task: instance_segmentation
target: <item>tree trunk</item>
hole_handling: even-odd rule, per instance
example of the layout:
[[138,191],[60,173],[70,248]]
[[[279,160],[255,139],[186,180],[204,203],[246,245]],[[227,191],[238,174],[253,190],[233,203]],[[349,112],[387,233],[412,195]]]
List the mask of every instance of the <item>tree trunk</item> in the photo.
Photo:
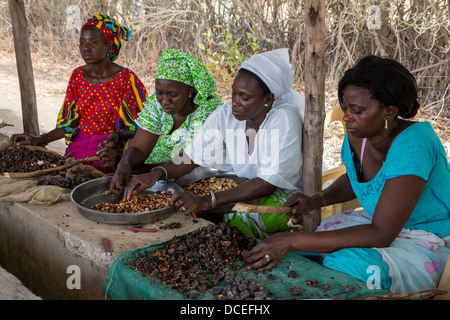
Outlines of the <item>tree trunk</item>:
[[21,97],[22,109],[22,119],[24,132],[37,135],[39,134],[39,129],[37,107],[35,88],[33,71],[30,51],[27,24],[24,4],[22,0],[9,0],[9,7],[13,31],[15,51],[16,61],[17,66]]
[[[322,189],[323,138],[323,132],[325,113],[325,76],[326,72],[325,59],[325,41],[326,37],[325,22],[325,13],[326,5],[324,0],[305,0],[305,8],[304,15],[306,36],[305,53],[305,116],[303,132],[303,167],[302,182],[303,192],[309,196]],[[304,232],[314,232],[320,222],[320,216],[321,210],[316,210],[313,212],[314,218],[303,215],[302,219]]]

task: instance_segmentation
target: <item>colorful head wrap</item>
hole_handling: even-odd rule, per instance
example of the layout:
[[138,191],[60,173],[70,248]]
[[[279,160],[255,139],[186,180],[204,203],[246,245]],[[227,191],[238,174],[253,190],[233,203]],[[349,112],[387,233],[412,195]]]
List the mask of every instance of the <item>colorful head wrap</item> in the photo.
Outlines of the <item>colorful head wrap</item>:
[[100,29],[109,43],[111,43],[113,47],[109,57],[110,60],[113,61],[117,59],[121,46],[121,39],[126,41],[130,38],[131,32],[130,30],[120,25],[115,19],[111,18],[107,15],[94,14],[83,26],[92,25]]
[[174,49],[166,49],[159,57],[155,79],[160,79],[173,80],[184,83],[195,88],[198,93],[193,102],[198,105],[204,105],[209,96],[216,96],[217,87],[214,79],[199,59],[188,54]]
[[198,92],[193,98],[193,102],[197,107],[186,119],[178,129],[173,130],[174,126],[174,120],[172,115],[165,112],[158,100],[155,93],[150,96],[144,103],[144,109],[140,113],[136,122],[139,127],[156,135],[160,136],[155,147],[146,161],[147,164],[165,162],[169,161],[173,157],[178,155],[183,149],[186,144],[190,142],[194,135],[199,129],[207,117],[217,108],[223,104],[216,91],[216,84],[214,79],[199,59],[185,53],[173,49],[169,49],[162,52],[159,58],[156,72],[155,79],[171,80],[183,83],[194,88]]

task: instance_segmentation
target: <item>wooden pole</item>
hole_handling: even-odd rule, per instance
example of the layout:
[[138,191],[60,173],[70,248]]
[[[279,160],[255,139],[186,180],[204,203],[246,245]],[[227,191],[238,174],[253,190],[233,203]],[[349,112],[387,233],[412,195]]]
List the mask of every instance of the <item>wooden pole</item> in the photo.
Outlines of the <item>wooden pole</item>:
[[[305,51],[305,116],[303,132],[303,167],[302,182],[303,192],[308,195],[312,195],[321,190],[322,186],[323,141],[323,133],[325,114],[325,41],[326,37],[325,20],[325,0],[305,0],[304,16],[306,37]],[[315,210],[312,217],[304,214],[302,218],[304,231],[309,232],[315,231],[320,222],[320,216],[321,210]]]
[[24,132],[37,135],[39,134],[39,129],[37,107],[35,88],[33,71],[30,50],[27,24],[24,4],[22,0],[8,0],[14,39],[15,52],[20,88],[22,108],[22,119]]

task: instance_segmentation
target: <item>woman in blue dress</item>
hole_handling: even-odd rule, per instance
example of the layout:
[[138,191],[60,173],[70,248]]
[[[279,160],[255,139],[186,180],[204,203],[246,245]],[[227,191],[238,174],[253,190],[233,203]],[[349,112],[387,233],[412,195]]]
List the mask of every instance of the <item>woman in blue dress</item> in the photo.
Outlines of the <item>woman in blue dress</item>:
[[416,81],[411,73],[402,65],[395,60],[373,56],[362,58],[353,68],[346,71],[339,83],[338,92],[339,101],[343,111],[347,131],[342,145],[341,156],[347,171],[329,187],[311,196],[300,193],[294,194],[284,205],[293,207],[292,215],[357,198],[364,209],[357,211],[347,211],[324,219],[316,232],[298,232],[275,234],[254,247],[245,257],[250,268],[267,270],[275,266],[289,251],[320,253],[323,257],[323,266],[349,274],[362,281],[397,293],[417,292],[431,289],[434,281],[438,282],[450,254],[450,166],[443,146],[429,122],[416,122],[408,120],[415,116],[419,107]]

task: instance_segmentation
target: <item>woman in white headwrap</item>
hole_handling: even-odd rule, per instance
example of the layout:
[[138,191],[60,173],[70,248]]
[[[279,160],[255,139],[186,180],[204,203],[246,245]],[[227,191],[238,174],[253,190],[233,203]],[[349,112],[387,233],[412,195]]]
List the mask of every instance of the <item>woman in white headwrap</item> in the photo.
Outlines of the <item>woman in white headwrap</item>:
[[[209,194],[201,197],[188,192],[182,192],[173,196],[171,200],[179,208],[189,214],[196,212],[205,212],[213,208],[230,203],[259,199],[262,205],[282,206],[288,198],[288,192],[301,189],[302,149],[302,124],[304,105],[303,97],[292,89],[292,72],[287,49],[280,49],[253,56],[243,63],[232,84],[232,100],[214,111],[206,120],[189,145],[185,147],[183,156],[175,159],[150,173],[133,177],[125,192],[124,200],[130,199],[134,191],[138,192],[153,185],[157,180],[180,177],[191,171],[197,166],[213,167],[225,171],[232,171],[240,177],[248,178],[247,181],[232,189]],[[289,230],[288,223],[289,217],[275,213],[264,214],[245,212],[238,212],[225,215],[225,220],[229,225],[236,226],[246,234],[259,238],[264,238],[276,232]]]

